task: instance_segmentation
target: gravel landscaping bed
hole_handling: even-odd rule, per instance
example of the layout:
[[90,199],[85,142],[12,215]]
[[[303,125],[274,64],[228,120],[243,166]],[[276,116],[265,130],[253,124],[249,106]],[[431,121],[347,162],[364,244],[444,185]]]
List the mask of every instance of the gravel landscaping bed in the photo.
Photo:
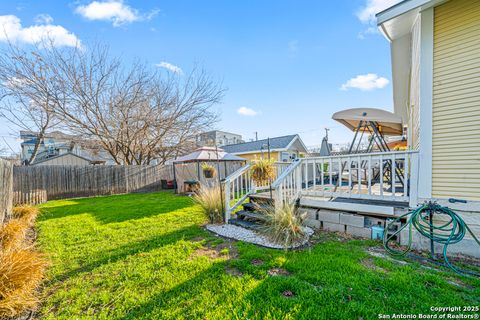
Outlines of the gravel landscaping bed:
[[[228,238],[247,242],[259,245],[265,247],[279,249],[283,249],[284,247],[275,243],[271,242],[269,239],[255,231],[229,224],[221,225],[208,224],[210,225],[206,225],[206,229],[220,236]],[[307,236],[301,241],[288,248],[296,248],[305,245],[308,241],[311,235],[314,233],[312,229],[308,227],[305,227],[305,231]]]

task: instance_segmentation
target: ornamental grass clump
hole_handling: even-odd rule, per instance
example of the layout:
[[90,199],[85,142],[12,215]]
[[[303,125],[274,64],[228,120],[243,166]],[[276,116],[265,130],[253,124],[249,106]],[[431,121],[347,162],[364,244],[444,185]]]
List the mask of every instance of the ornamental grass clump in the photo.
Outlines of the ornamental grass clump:
[[43,279],[45,270],[47,265],[46,261],[40,253],[32,249],[4,250],[0,251],[0,318],[5,317],[14,317],[19,315],[27,310],[31,310],[36,306],[38,302],[36,290],[40,285]]
[[39,211],[36,207],[22,206],[13,208],[12,218],[2,226],[0,226],[0,319],[7,317],[17,317],[26,311],[31,310],[38,304],[37,293],[37,289],[40,285],[43,279],[47,263],[43,255],[34,249],[33,237],[28,238],[28,233],[32,228]]
[[25,246],[25,239],[28,231],[30,227],[28,223],[21,219],[13,219],[0,227],[0,251],[4,251],[16,249]]
[[202,186],[197,193],[193,198],[196,203],[200,205],[204,213],[211,223],[223,223],[223,202],[222,191],[218,186],[214,187]]
[[39,209],[35,207],[27,205],[22,205],[24,206],[18,206],[13,208],[12,213],[13,218],[20,219],[18,220],[23,220],[28,224],[32,226],[39,213]]
[[272,159],[267,159],[261,158],[253,160],[251,167],[251,175],[254,182],[258,185],[264,185],[275,179],[275,173],[276,175],[275,166],[275,161]]
[[294,205],[286,204],[276,209],[273,207],[268,207],[261,212],[265,215],[265,223],[261,230],[270,240],[282,246],[286,249],[296,244],[305,238],[306,234],[304,226],[304,222],[306,218],[306,213],[300,213]]

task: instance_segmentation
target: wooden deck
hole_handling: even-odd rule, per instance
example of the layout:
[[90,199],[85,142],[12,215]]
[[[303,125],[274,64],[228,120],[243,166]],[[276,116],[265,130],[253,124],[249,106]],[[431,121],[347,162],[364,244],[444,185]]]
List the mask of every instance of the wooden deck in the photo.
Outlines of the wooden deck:
[[[311,187],[303,190],[300,199],[300,206],[352,212],[357,212],[362,214],[380,216],[398,216],[407,212],[409,208],[409,202],[397,201],[388,200],[394,195],[387,190],[383,190],[383,195],[386,199],[365,199],[355,198],[355,195],[364,194],[368,194],[368,188],[362,185],[359,192],[358,185],[354,185],[353,189],[349,190],[348,186],[337,187],[337,193],[344,193],[345,197],[340,196],[334,197],[329,196],[329,191],[334,189],[336,186],[329,185],[325,185],[322,192],[321,186]],[[265,200],[270,199],[270,191],[255,193],[250,197]],[[380,195],[381,193],[378,185],[371,186],[371,192]]]

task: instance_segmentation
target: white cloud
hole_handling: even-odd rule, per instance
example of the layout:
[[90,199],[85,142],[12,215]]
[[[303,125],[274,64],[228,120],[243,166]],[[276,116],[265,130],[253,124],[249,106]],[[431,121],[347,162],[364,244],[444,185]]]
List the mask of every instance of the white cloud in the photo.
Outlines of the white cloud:
[[359,32],[358,37],[358,38],[362,40],[365,39],[366,35],[373,34],[378,34],[379,32],[378,28],[374,27],[369,27],[363,31]]
[[364,91],[368,91],[376,89],[380,89],[385,87],[389,84],[389,80],[383,77],[380,77],[376,74],[370,73],[363,75],[359,75],[354,78],[349,79],[346,83],[341,86],[340,90],[348,90],[349,88],[353,88],[358,89]]
[[365,24],[369,24],[373,25],[376,24],[376,19],[375,15],[380,12],[402,1],[400,0],[367,0],[365,5],[357,14],[357,16],[361,22]]
[[48,25],[52,23],[53,22],[53,18],[48,14],[39,14],[34,18],[35,23],[40,24],[46,24]]
[[297,40],[292,40],[288,42],[288,48],[289,52],[294,53],[298,51],[299,47],[299,41]]
[[158,14],[159,10],[156,9],[142,16],[137,9],[133,8],[126,4],[121,0],[110,0],[106,1],[94,1],[86,5],[80,5],[74,11],[89,20],[110,21],[115,27],[141,20],[149,20]]
[[258,112],[250,108],[246,107],[240,107],[237,111],[238,114],[245,116],[255,116],[259,113]]
[[174,73],[181,74],[183,74],[183,70],[179,67],[170,63],[164,61],[157,64],[155,65],[158,67],[166,69]]
[[49,24],[53,19],[49,21],[44,19],[42,25],[35,25],[28,27],[23,27],[19,18],[13,15],[0,16],[0,41],[6,42],[7,41],[28,43],[29,44],[35,44],[44,41],[51,41],[53,46],[80,46],[80,41],[76,36],[76,35],[59,25],[55,25]]
[[369,25],[367,29],[359,33],[358,36],[359,39],[364,39],[366,35],[371,34],[377,34],[379,33],[378,29],[376,25],[376,19],[375,15],[380,12],[400,2],[402,0],[366,0],[366,4],[362,9],[357,12],[357,16],[360,21],[364,24]]

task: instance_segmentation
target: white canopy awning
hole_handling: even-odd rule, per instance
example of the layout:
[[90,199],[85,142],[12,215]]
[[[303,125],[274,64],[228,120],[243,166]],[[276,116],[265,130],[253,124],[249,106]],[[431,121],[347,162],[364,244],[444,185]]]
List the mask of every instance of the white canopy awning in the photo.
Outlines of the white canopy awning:
[[212,147],[202,147],[197,149],[191,153],[176,159],[172,162],[178,163],[185,162],[209,161],[217,161],[217,159],[221,161],[246,161],[246,159],[240,157],[232,154],[226,153],[223,149]]
[[403,135],[403,126],[401,117],[385,110],[373,108],[354,108],[336,112],[331,118],[341,123],[354,132],[358,129],[360,121],[364,121],[361,130],[372,131],[371,123],[374,123],[381,134],[386,135]]

